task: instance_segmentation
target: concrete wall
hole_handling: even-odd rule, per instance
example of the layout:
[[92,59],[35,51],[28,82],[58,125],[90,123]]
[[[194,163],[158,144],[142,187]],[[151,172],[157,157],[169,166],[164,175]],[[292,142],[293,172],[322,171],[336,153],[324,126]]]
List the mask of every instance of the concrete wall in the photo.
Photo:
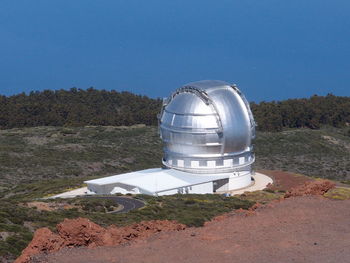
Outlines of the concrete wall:
[[241,189],[250,186],[252,182],[252,177],[250,173],[246,173],[245,175],[238,176],[234,176],[229,178],[228,189],[228,190],[232,190]]
[[209,182],[205,183],[196,185],[188,186],[170,190],[160,192],[156,193],[160,196],[163,195],[184,194],[208,194],[206,193],[212,194],[213,192],[213,182]]
[[214,186],[214,192],[219,192],[228,191],[229,183],[229,178],[224,178],[226,179],[217,180],[213,182]]
[[102,184],[104,185],[94,184],[88,183],[87,186],[89,191],[95,192],[97,194],[110,194],[115,187],[119,187],[124,189],[127,191],[132,191],[133,187],[134,188],[136,187],[125,184],[119,183]]

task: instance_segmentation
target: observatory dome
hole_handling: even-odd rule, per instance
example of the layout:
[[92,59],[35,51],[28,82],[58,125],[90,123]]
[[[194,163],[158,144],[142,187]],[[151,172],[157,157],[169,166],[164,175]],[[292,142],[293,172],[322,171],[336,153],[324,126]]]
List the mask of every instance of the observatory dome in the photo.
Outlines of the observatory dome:
[[222,81],[216,81],[209,80],[189,83],[178,89],[167,98],[163,102],[162,110],[159,116],[159,124],[160,136],[164,143],[164,149],[163,164],[168,167],[188,172],[206,174],[241,171],[251,169],[251,165],[254,161],[254,155],[252,147],[252,140],[255,136],[255,123],[248,103],[244,96],[236,86]]

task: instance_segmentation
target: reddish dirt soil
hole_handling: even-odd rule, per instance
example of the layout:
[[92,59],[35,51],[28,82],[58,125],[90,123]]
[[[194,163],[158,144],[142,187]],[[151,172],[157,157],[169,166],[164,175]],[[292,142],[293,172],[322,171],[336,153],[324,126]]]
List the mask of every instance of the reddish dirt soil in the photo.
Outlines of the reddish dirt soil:
[[314,195],[322,195],[326,193],[329,190],[335,187],[335,183],[332,182],[328,180],[318,180],[314,181],[310,181],[306,182],[302,185],[291,189],[291,190],[286,193],[284,197],[287,198],[295,196]]
[[33,239],[26,249],[23,250],[22,255],[14,263],[25,263],[30,261],[31,256],[41,253],[45,253],[57,251],[65,247],[69,247],[84,246],[89,248],[93,248],[99,246],[110,246],[117,245],[129,242],[135,239],[143,239],[148,237],[155,233],[166,231],[177,231],[185,229],[185,225],[180,224],[176,222],[167,220],[161,221],[156,220],[152,221],[142,222],[125,227],[119,228],[115,226],[104,228],[96,224],[85,218],[79,218],[75,219],[66,219],[61,223],[56,226],[58,234],[54,233],[49,228],[42,228],[37,230],[34,235]]
[[[17,259],[15,263],[35,262],[164,262],[164,258],[145,255],[141,254],[150,250],[159,249],[167,251],[173,260],[168,262],[183,261],[187,262],[187,258],[178,257],[178,251],[172,250],[172,244],[176,244],[188,257],[188,262],[195,262],[196,257],[189,257],[193,246],[192,241],[202,244],[204,248],[194,247],[203,252],[204,259],[200,253],[201,262],[209,262],[218,260],[226,262],[236,262],[232,259],[228,260],[225,254],[232,254],[238,258],[245,258],[245,262],[265,262],[257,258],[251,258],[258,261],[251,261],[245,254],[245,245],[253,256],[253,246],[257,253],[265,254],[269,244],[273,244],[272,249],[295,249],[295,253],[299,250],[305,254],[310,252],[311,259],[315,255],[309,251],[303,251],[306,243],[314,241],[313,246],[318,246],[320,242],[329,245],[328,239],[332,240],[333,245],[341,247],[341,234],[347,234],[350,241],[350,221],[346,219],[350,214],[349,200],[341,202],[332,201],[322,198],[322,195],[335,186],[333,182],[326,180],[309,180],[296,182],[292,180],[280,180],[280,185],[291,187],[280,201],[275,201],[265,206],[258,204],[254,205],[249,211],[241,210],[218,216],[212,221],[206,223],[204,228],[185,230],[185,226],[172,221],[150,221],[119,228],[115,226],[104,228],[84,218],[68,219],[57,225],[57,234],[46,228],[37,230],[32,241],[22,253],[21,257]],[[336,235],[325,235],[327,231],[337,232],[336,226],[343,224],[345,231]],[[133,255],[124,254],[125,244],[143,252],[138,253],[130,251]],[[283,262],[302,261],[298,252]],[[218,246],[216,255],[203,241],[214,241],[209,246]],[[87,250],[77,249],[77,247],[85,247],[89,248],[104,247],[94,250]],[[277,261],[279,253],[274,250],[269,252],[271,257],[276,256]],[[181,233],[164,234],[159,232],[177,231],[186,230]],[[308,226],[316,230],[318,226],[322,231],[307,232]],[[114,249],[126,257],[121,259],[114,253]],[[279,172],[275,178],[286,176],[283,172]],[[214,254],[204,253],[205,247]],[[350,251],[344,250],[346,255],[350,255]],[[107,247],[114,246],[113,252]],[[187,239],[189,231],[191,239]],[[338,223],[332,225],[332,220]],[[110,255],[109,261],[105,256]],[[225,247],[224,254],[220,254]],[[341,218],[335,218],[335,214]],[[69,250],[63,248],[75,248]],[[182,243],[187,244],[184,248]],[[30,260],[33,255],[37,256]],[[187,253],[185,247],[189,249]],[[99,255],[99,251],[104,251]]]
[[269,189],[274,190],[280,190],[287,191],[291,189],[302,185],[306,182],[311,181],[315,180],[314,179],[301,175],[289,172],[273,170],[260,170],[256,172],[258,172],[266,175],[272,178],[273,180],[273,185],[268,186]]
[[200,228],[188,228],[183,231],[168,233],[158,233],[140,241],[131,243],[127,246],[121,245],[110,247],[98,247],[94,249],[78,248],[64,249],[48,255],[40,255],[31,262],[74,263],[127,262],[163,262],[175,263],[182,262],[266,262],[349,262],[350,256],[350,200],[342,201],[335,201],[316,196],[304,196],[302,197],[292,197],[280,202],[274,202],[263,208],[257,208],[251,216],[246,216],[241,213],[231,213]]
[[46,202],[32,201],[34,202],[30,202],[23,205],[26,206],[30,208],[34,208],[33,207],[40,211],[52,211],[62,209],[66,209],[79,208],[78,206],[74,206],[67,203],[60,203],[50,202]]

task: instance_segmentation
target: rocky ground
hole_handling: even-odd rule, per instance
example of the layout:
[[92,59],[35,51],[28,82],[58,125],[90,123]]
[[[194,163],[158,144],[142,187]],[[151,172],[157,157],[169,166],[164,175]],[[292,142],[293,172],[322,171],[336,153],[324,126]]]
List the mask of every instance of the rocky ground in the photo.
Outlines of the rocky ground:
[[[15,262],[20,263],[30,262],[31,257],[41,253],[46,253],[58,251],[63,248],[78,247],[84,247],[93,248],[103,246],[114,246],[131,242],[135,240],[145,239],[153,234],[160,232],[178,231],[183,230],[187,227],[174,221],[162,220],[164,221],[158,220],[142,222],[125,227],[121,227],[111,226],[107,228],[104,228],[96,224],[85,218],[79,218],[75,219],[66,219],[56,227],[57,233],[52,232],[49,228],[42,228],[37,230],[32,241]],[[66,262],[70,262],[68,258]]]
[[161,262],[276,262],[349,262],[350,256],[350,200],[342,201],[329,200],[318,196],[304,196],[302,197],[294,197],[268,205],[268,207],[259,208],[252,214],[238,213],[231,213],[212,222],[201,228],[188,228],[182,231],[156,234],[136,242],[110,247],[99,247],[94,249],[80,248],[63,249],[58,252],[46,255],[42,254],[30,262],[80,263],[121,262],[150,262],[154,263]]
[[292,173],[273,171],[261,171],[274,178],[274,185],[263,191],[241,195],[238,200],[216,196],[208,196],[202,197],[192,196],[153,198],[145,200],[148,204],[144,209],[121,215],[112,215],[108,213],[110,205],[97,203],[91,200],[87,203],[80,200],[45,202],[38,199],[81,187],[84,180],[104,176],[160,166],[162,153],[160,140],[156,127],[135,126],[129,127],[42,127],[2,130],[0,136],[0,262],[12,262],[29,243],[38,228],[45,227],[52,229],[66,218],[85,217],[104,227],[114,224],[120,227],[147,220],[175,220],[188,226],[199,226],[216,216],[241,207],[249,208],[254,202],[265,204],[282,197],[292,188],[316,178],[327,178],[337,181],[337,188],[327,192],[325,196],[338,200],[350,198],[350,165],[349,158],[350,140],[348,128],[338,129],[326,127],[319,130],[301,129],[285,130],[277,133],[259,132],[254,142],[256,155],[255,169],[268,169],[288,171]]
[[[92,262],[165,262],[199,262],[282,262],[345,262],[350,256],[350,250],[346,249],[350,246],[350,200],[337,201],[325,198],[324,194],[336,186],[333,182],[326,180],[307,180],[288,190],[280,198],[265,205],[257,204],[249,210],[237,210],[217,217],[200,228],[188,228],[173,221],[150,221],[119,228],[114,226],[104,228],[84,218],[67,220],[57,225],[57,234],[46,228],[39,229],[35,234],[33,240],[15,263],[40,262]],[[292,180],[281,180],[279,186],[287,185]],[[283,178],[280,174],[275,174],[276,178]]]

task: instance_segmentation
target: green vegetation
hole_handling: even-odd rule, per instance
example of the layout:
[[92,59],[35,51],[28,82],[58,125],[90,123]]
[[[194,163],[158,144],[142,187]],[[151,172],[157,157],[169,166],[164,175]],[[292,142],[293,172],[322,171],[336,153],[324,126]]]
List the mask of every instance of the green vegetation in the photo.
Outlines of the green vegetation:
[[54,91],[50,90],[31,92],[28,96],[24,93],[8,97],[4,96],[0,96],[0,127],[5,128],[47,126],[73,126],[96,125],[131,125],[141,123],[149,125],[153,125],[157,124],[156,116],[159,111],[161,103],[161,99],[152,99],[145,96],[136,95],[129,92],[123,92],[99,90],[91,88],[84,90],[73,88],[68,91],[64,90],[60,90]]
[[[81,185],[84,179],[154,167],[159,167],[161,163],[161,142],[157,133],[157,128],[139,125],[127,127],[114,127],[110,126],[98,127],[42,127],[4,130],[0,131],[0,186],[4,188],[12,186],[22,182],[37,182],[41,180],[67,178],[71,181],[65,183],[66,188],[71,187],[70,183],[77,184],[74,178],[78,178]],[[58,180],[53,186],[65,182]]]
[[[285,128],[301,128],[305,127],[313,129],[318,129],[323,126],[342,127],[346,127],[348,122],[350,124],[350,97],[340,97],[329,94],[326,96],[319,96],[315,95],[307,99],[292,99],[276,102],[262,102],[258,104],[251,103],[251,107],[254,117],[258,124],[258,129],[262,131],[271,131],[269,132],[281,131]],[[348,130],[348,137],[350,134],[350,130]]]
[[[139,210],[132,211],[127,214],[122,214],[118,215],[118,225],[123,225],[144,220],[158,219],[161,220],[175,220],[189,226],[202,226],[205,221],[207,221],[220,214],[241,208],[246,209],[250,208],[255,202],[246,201],[235,197],[225,197],[218,195],[209,195],[178,195],[157,197],[143,196],[138,197],[142,199],[147,203],[147,206]],[[108,221],[104,223],[112,223]],[[117,220],[114,217],[113,220]]]
[[78,199],[77,198],[69,200],[68,199],[69,203],[82,207],[81,208],[82,210],[90,213],[93,212],[98,212],[105,213],[109,212],[116,211],[119,206],[117,203],[110,199],[92,198],[82,198]]
[[[107,201],[77,198],[69,201],[71,206],[68,210],[60,207],[52,211],[43,211],[27,207],[26,203],[36,201],[40,198],[82,186],[84,180],[136,170],[161,166],[162,147],[157,131],[157,127],[140,125],[127,127],[99,126],[73,127],[35,127],[0,130],[0,257],[14,258],[29,242],[35,229],[45,226],[52,228],[65,218],[86,217],[104,226],[115,224],[120,226],[143,220],[158,219],[173,219],[191,226],[197,226],[217,215],[238,208],[248,208],[255,202],[267,202],[280,197],[284,193],[261,191],[243,195],[240,199],[231,197],[227,198],[216,195],[188,195],[161,197],[138,196],[148,204],[142,209],[124,214],[109,214],[105,212],[115,209],[115,205]],[[278,169],[311,176],[335,179],[347,184],[350,180],[350,165],[349,161],[350,139],[347,128],[324,127],[318,130],[304,129],[288,129],[281,132],[258,132],[255,142],[256,160],[256,169]],[[61,204],[67,200],[45,201],[46,202],[57,202]],[[342,196],[337,192],[335,196]]]
[[257,202],[263,204],[265,204],[271,201],[280,199],[280,198],[284,196],[284,193],[282,192],[270,190],[266,189],[268,190],[260,191],[248,192],[241,195],[240,194],[240,199],[245,200],[247,200],[253,202]]
[[[8,188],[33,198],[44,196],[50,193],[57,193],[63,190],[80,186],[84,180],[131,171],[157,167],[161,167],[162,147],[157,131],[157,126],[138,126],[125,127],[101,126],[73,127],[45,127],[19,128],[4,130],[0,130],[0,196]],[[346,135],[347,128],[339,128],[325,127],[319,130],[303,129],[289,129],[278,133],[258,132],[255,142],[256,162],[256,169],[271,169],[283,170],[317,177],[333,179],[344,181],[350,180],[350,164],[349,160],[350,142],[350,137]],[[38,181],[56,179],[40,190],[40,196],[35,196]],[[22,189],[13,188],[20,183],[32,183],[28,188]]]
[[331,199],[340,200],[346,200],[350,199],[350,188],[338,187],[333,189],[332,189],[327,192],[324,196]]
[[[107,126],[130,125],[142,123],[148,125],[157,125],[156,117],[161,107],[161,100],[133,94],[128,92],[107,91],[90,88],[86,90],[73,88],[68,91],[63,90],[54,91],[50,90],[31,92],[27,95],[23,93],[8,97],[0,95],[0,128],[4,129],[20,127],[51,126],[74,126],[97,125]],[[261,131],[280,131],[284,128],[296,128],[307,127],[313,129],[317,129],[325,125],[336,127],[345,127],[346,123],[350,123],[350,97],[340,97],[329,94],[325,96],[313,96],[307,99],[292,99],[276,102],[250,103],[253,113]]]
[[[15,192],[11,197],[0,199],[0,232],[6,232],[8,237],[3,240],[0,239],[0,256],[12,257],[13,258],[19,255],[32,238],[32,231],[40,227],[50,227],[52,230],[56,224],[67,218],[86,217],[99,224],[105,226],[113,224],[120,226],[126,225],[144,220],[164,220],[162,219],[175,220],[189,226],[201,226],[205,222],[217,215],[239,208],[247,209],[252,206],[254,202],[242,200],[234,197],[224,197],[217,195],[180,195],[160,197],[138,196],[137,198],[144,200],[146,204],[144,208],[127,213],[117,214],[113,214],[105,213],[115,209],[116,204],[109,200],[90,198],[77,198],[66,200],[47,200],[44,202],[57,202],[55,203],[67,202],[73,206],[69,209],[60,208],[52,211],[41,211],[34,208],[29,208],[24,206],[25,202],[29,201],[28,196],[24,196]],[[37,183],[38,188],[30,190],[37,193],[31,196],[39,195],[41,187],[46,190],[48,182]],[[27,185],[21,185],[16,189],[23,189]]]
[[350,152],[350,137],[346,135],[347,128],[340,129],[329,127],[325,127],[319,130],[303,129],[291,129],[276,133],[264,132],[258,132],[255,142],[256,161],[255,165],[257,169],[283,170],[315,177],[339,180],[349,180],[350,176],[350,164],[349,160]]

